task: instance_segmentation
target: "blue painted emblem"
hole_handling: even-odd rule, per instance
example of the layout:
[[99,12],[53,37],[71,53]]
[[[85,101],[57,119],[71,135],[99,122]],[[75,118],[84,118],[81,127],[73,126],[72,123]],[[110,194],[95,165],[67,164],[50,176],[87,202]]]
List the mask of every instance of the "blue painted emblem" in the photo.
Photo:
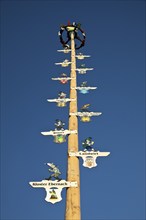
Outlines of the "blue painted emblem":
[[85,94],[89,93],[88,90],[84,89],[82,89],[81,91],[80,89],[80,93]]

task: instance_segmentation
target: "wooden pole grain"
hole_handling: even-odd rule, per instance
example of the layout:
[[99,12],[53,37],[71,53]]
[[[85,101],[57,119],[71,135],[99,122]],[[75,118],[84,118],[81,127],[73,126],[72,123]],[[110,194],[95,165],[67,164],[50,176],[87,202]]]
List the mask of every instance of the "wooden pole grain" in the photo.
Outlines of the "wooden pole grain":
[[[66,205],[65,220],[80,220],[81,218],[80,205],[80,175],[79,164],[79,160],[77,157],[73,156],[68,156],[67,178],[67,181],[77,181],[78,186],[77,188],[71,187],[67,189],[66,196]],[[73,113],[78,111],[77,108],[77,92],[75,88],[76,86],[76,66],[75,47],[74,34],[72,31],[71,36],[71,78],[73,78],[70,82],[70,99],[75,99],[75,101],[71,101],[70,104],[69,109],[69,113]],[[78,121],[77,116],[73,115],[72,114],[69,118],[69,130],[77,130],[77,134],[70,134],[68,138],[68,155],[69,153],[70,152],[77,152],[78,150]]]

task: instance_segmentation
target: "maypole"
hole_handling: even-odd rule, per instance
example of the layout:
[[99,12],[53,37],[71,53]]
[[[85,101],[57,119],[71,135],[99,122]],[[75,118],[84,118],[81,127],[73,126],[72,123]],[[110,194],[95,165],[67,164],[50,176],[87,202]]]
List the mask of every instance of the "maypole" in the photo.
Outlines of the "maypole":
[[[66,194],[66,210],[65,219],[68,220],[70,219],[75,220],[80,220],[80,215],[81,217],[80,210],[80,182],[79,159],[76,157],[72,157],[68,156],[68,160],[67,177],[67,181],[77,181],[78,188],[68,188]],[[70,95],[70,99],[75,99],[75,101],[70,101],[69,113],[76,113],[77,111],[77,92],[75,88],[76,88],[76,64],[75,49],[74,32],[72,32],[71,35],[71,70]],[[69,156],[69,152],[77,152],[78,150],[78,120],[76,115],[72,115],[68,114],[70,115],[69,120],[69,130],[77,130],[77,134],[70,134],[68,140],[68,154]]]
[[[71,53],[71,59],[70,61],[66,59],[62,62],[54,64],[64,67],[71,65],[70,76],[68,76],[63,72],[60,77],[52,78],[52,80],[58,80],[64,86],[70,79],[70,97],[66,99],[66,94],[62,91],[58,93],[58,98],[46,100],[49,102],[56,102],[58,107],[65,107],[69,101],[69,124],[68,129],[64,129],[65,123],[61,120],[57,118],[54,124],[56,128],[53,130],[41,132],[41,134],[46,136],[50,135],[54,137],[54,142],[60,144],[66,142],[66,136],[69,135],[68,139],[67,166],[67,180],[62,180],[60,177],[61,173],[58,167],[52,163],[46,163],[47,166],[49,166],[49,170],[52,174],[47,178],[41,181],[37,182],[30,182],[30,186],[37,188],[44,188],[46,191],[46,196],[45,201],[53,203],[59,202],[62,200],[61,193],[64,187],[67,189],[66,194],[66,203],[65,220],[81,220],[80,199],[80,176],[79,161],[79,157],[81,157],[83,161],[83,166],[88,168],[92,168],[97,166],[96,161],[97,157],[103,157],[108,156],[111,152],[101,152],[94,149],[93,146],[94,142],[91,137],[86,137],[82,143],[83,150],[79,151],[78,138],[78,119],[79,117],[81,122],[90,122],[92,116],[99,116],[103,113],[99,112],[88,111],[90,104],[84,104],[78,112],[77,103],[77,91],[79,90],[80,93],[85,94],[92,90],[94,90],[98,87],[88,86],[87,81],[80,83],[82,84],[77,86],[76,71],[80,74],[86,74],[86,72],[94,68],[86,68],[84,63],[77,67],[76,66],[76,57],[78,60],[82,60],[85,58],[91,56],[80,53],[76,55],[76,51],[84,46],[86,37],[84,32],[81,28],[81,24],[76,24],[74,21],[73,24],[68,23],[68,25],[62,25],[58,34],[64,50],[58,50],[58,52]],[[64,40],[64,31],[67,35],[67,40]]]

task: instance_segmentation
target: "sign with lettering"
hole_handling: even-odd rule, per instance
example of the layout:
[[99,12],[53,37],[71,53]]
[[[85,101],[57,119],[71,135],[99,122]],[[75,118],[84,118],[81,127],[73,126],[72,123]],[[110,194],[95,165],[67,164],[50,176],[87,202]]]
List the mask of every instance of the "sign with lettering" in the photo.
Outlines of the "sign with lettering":
[[98,157],[107,156],[111,153],[110,152],[106,152],[94,151],[80,151],[78,152],[69,152],[69,156],[73,156],[82,157],[83,161],[83,166],[85,167],[92,168],[97,166],[96,159]]
[[50,181],[46,180],[43,180],[39,182],[29,182],[30,185],[35,188],[45,188],[46,192],[46,196],[45,200],[48,202],[51,202],[53,204],[62,200],[61,193],[63,188],[68,187],[77,187],[77,182],[70,182],[63,180],[59,181],[55,180],[56,181],[48,180]]

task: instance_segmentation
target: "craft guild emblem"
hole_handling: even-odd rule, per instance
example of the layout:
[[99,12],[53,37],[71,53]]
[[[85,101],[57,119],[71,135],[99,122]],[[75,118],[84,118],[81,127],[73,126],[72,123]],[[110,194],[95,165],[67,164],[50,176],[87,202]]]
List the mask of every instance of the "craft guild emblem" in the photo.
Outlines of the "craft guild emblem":
[[97,165],[94,158],[91,156],[86,156],[84,160],[83,166],[91,168],[97,166]]
[[58,119],[56,119],[54,126],[55,124],[55,130],[48,131],[44,132],[41,132],[41,134],[47,136],[45,135],[50,135],[54,136],[54,142],[60,144],[60,143],[64,143],[66,140],[66,135],[68,135],[72,133],[74,134],[78,132],[75,130],[66,130],[63,128],[65,124],[64,122]]
[[74,115],[79,116],[81,121],[84,122],[90,122],[91,121],[91,117],[94,116],[99,116],[103,113],[99,112],[92,112],[87,109],[89,108],[90,104],[86,104],[81,107],[81,111],[79,112],[71,112],[70,115]]
[[[49,177],[44,180],[43,180],[39,182],[29,182],[30,185],[35,188],[45,188],[46,192],[46,195],[45,200],[53,204],[62,200],[61,193],[63,188],[68,187],[77,187],[77,182],[69,182],[65,180],[60,179],[61,172],[60,171],[58,167],[52,163],[46,163],[50,168],[47,170],[52,173]],[[54,178],[56,180],[51,180]]]
[[104,157],[109,155],[111,153],[109,152],[105,152],[95,151],[93,147],[92,147],[94,143],[94,140],[93,142],[92,137],[90,137],[86,138],[82,143],[82,147],[84,148],[84,151],[74,152],[69,152],[69,156],[73,156],[82,157],[83,161],[83,166],[85,167],[92,168],[97,166],[96,159],[98,157]]
[[85,94],[89,93],[89,90],[93,90],[97,88],[98,87],[95,87],[87,86],[87,81],[85,81],[81,83],[80,86],[79,86],[75,88],[81,92],[79,93]]
[[51,202],[53,204],[57,202],[60,202],[62,199],[61,195],[62,189],[63,188],[50,188],[49,192],[47,194],[45,199],[47,202]]

